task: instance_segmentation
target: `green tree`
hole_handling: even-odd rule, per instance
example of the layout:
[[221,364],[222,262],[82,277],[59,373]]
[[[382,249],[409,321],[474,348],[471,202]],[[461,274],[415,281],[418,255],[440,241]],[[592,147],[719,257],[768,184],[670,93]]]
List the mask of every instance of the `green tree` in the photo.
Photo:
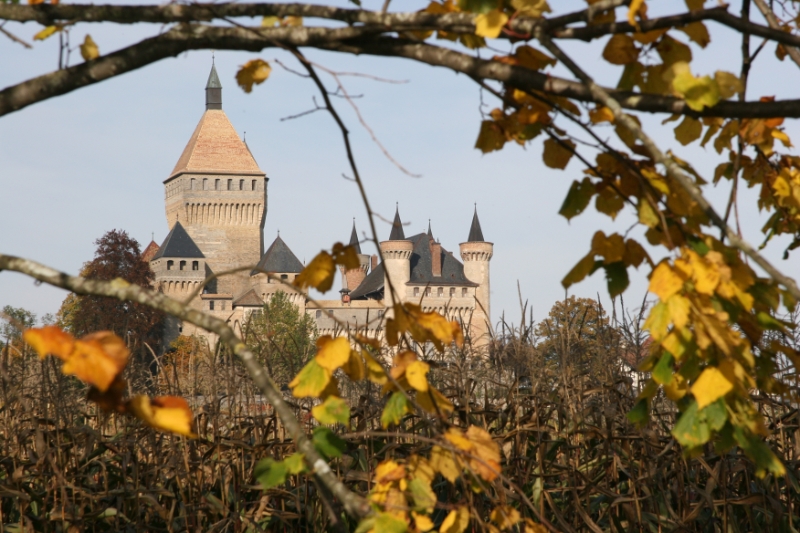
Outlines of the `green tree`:
[[0,338],[3,341],[2,352],[9,350],[18,352],[18,355],[24,355],[26,346],[22,341],[22,335],[24,330],[35,326],[37,319],[37,315],[23,308],[17,308],[9,305],[5,305],[0,312]]
[[291,302],[285,292],[279,291],[266,302],[261,310],[252,313],[246,323],[244,329],[245,341],[259,356],[263,364],[267,367],[278,384],[287,384],[314,355],[317,335],[316,326],[311,316],[300,312],[297,306]]

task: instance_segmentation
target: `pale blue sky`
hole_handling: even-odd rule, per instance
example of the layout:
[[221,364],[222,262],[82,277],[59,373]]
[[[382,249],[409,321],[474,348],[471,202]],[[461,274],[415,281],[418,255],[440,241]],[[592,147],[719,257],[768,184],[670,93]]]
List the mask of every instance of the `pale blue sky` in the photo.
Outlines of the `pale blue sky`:
[[[496,322],[504,310],[509,320],[519,322],[518,282],[537,319],[543,318],[553,303],[565,295],[560,279],[586,253],[595,230],[626,232],[634,220],[629,210],[613,221],[591,210],[569,223],[557,213],[572,180],[583,176],[579,163],[573,159],[566,172],[549,169],[541,162],[541,137],[525,148],[508,144],[503,151],[484,155],[473,148],[481,119],[479,89],[469,78],[406,60],[342,55],[308,49],[308,58],[330,69],[408,81],[404,84],[389,84],[356,77],[343,78],[367,122],[395,158],[422,178],[407,177],[391,164],[372,141],[344,100],[334,100],[352,133],[355,154],[374,209],[390,219],[397,201],[408,235],[426,230],[428,221],[445,248],[456,252],[467,235],[475,201],[486,239],[495,243],[492,271],[492,315]],[[169,175],[204,109],[204,89],[212,53],[199,50],[162,61],[111,80],[31,106],[0,119],[0,252],[28,257],[74,274],[94,253],[93,241],[112,228],[125,229],[145,247],[152,233],[160,244],[168,230],[164,213],[162,181]],[[270,178],[266,246],[278,232],[301,260],[309,260],[320,250],[349,237],[353,216],[360,232],[369,229],[355,186],[341,176],[350,173],[339,133],[329,115],[319,112],[293,121],[280,119],[309,109],[317,92],[313,84],[274,65],[275,57],[294,68],[297,64],[283,52],[267,49],[261,53],[216,52],[216,63],[223,85],[223,107],[239,133],[247,132],[247,142],[260,166]],[[52,70],[56,65],[57,37],[28,50],[0,36],[0,88]],[[754,65],[748,95],[752,99],[765,95],[796,99],[800,70],[788,60],[779,64],[769,43]],[[0,305],[22,306],[40,314],[56,311],[66,293],[5,271],[0,274]],[[739,73],[739,40],[731,31],[709,22],[713,43],[702,53],[694,44],[695,72],[710,73],[718,69]],[[664,148],[672,148],[708,178],[722,158],[711,148],[681,147],[673,140],[672,125],[660,126],[660,116],[644,119],[643,124]],[[160,30],[157,26],[81,25],[71,31],[75,46],[90,32],[104,53]],[[621,70],[601,61],[603,43],[565,43],[565,47],[603,83],[615,85]],[[235,85],[234,75],[239,65],[256,56],[274,63],[273,76],[247,96]],[[746,238],[760,244],[763,218],[756,210],[753,190],[742,193],[742,220]],[[570,290],[570,294],[608,299],[601,272]],[[790,276],[798,272],[798,257],[780,260],[788,239],[775,240],[766,252]],[[641,302],[648,280],[632,271],[632,283],[624,297],[631,308]],[[682,11],[682,2],[652,2],[651,13]],[[39,26],[8,24],[6,28],[31,41]],[[729,190],[726,183],[708,193],[721,211]],[[423,2],[394,2],[393,9],[417,9]],[[786,121],[788,135],[800,139],[796,121]],[[485,112],[498,105],[492,96],[484,94]],[[378,223],[382,239],[388,237],[389,225]],[[365,0],[365,8],[379,8],[380,0]],[[506,51],[508,43],[498,42],[493,45]],[[552,73],[567,76],[559,66]],[[76,49],[72,63],[81,60]],[[563,2],[577,8],[578,1]]]

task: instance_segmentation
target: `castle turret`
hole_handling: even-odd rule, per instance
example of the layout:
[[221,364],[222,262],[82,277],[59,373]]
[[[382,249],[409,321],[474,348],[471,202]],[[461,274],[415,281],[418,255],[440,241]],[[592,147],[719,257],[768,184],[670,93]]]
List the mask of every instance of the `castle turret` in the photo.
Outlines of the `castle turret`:
[[410,258],[413,251],[413,243],[405,239],[402,223],[399,216],[399,207],[395,215],[389,240],[380,243],[380,248],[383,259],[384,275],[384,297],[388,307],[397,302],[393,297],[389,287],[390,281],[399,298],[399,302],[404,301],[407,290],[407,284],[410,279]]
[[475,210],[467,242],[460,243],[460,253],[464,266],[464,273],[469,280],[478,284],[476,295],[477,304],[472,316],[471,325],[471,333],[474,340],[485,337],[491,330],[490,297],[490,263],[493,253],[493,243],[485,241],[477,214],[477,208]]
[[[170,176],[164,181],[167,222],[172,229],[179,221],[206,257],[210,269],[215,273],[257,264],[264,252],[263,233],[266,216],[267,194],[267,178],[256,162],[246,144],[239,136],[222,109],[222,88],[215,66],[212,66],[205,90],[205,111]],[[247,271],[219,278],[212,290],[219,293],[229,293],[237,296],[249,290]]]
[[355,225],[354,219],[349,245],[353,247],[358,255],[359,263],[359,268],[347,270],[342,265],[339,268],[342,274],[342,283],[343,291],[351,292],[361,284],[369,272],[371,263],[369,254],[362,254],[359,240]]

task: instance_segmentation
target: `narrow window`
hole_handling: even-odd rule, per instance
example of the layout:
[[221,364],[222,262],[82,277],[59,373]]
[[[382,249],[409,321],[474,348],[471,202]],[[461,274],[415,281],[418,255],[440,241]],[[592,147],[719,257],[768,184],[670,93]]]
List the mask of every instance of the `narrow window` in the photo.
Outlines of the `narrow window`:
[[257,184],[256,180],[252,180],[251,186],[251,190],[256,190],[257,186]]
[[195,190],[196,188],[196,180],[195,178],[191,178],[190,184],[190,188],[191,190]]
[[245,181],[244,179],[240,179],[239,182],[239,190],[244,190],[244,185]]
[[203,180],[203,190],[208,190],[208,180],[209,179],[205,178]]
[[212,300],[210,300],[209,303],[209,310],[211,310],[213,311],[215,307],[215,302]]
[[431,289],[430,287],[426,287],[425,290],[425,296],[430,296],[431,294]]
[[441,287],[439,287],[437,292],[437,296],[440,297],[444,296],[443,295],[443,288]]
[[192,270],[194,271],[198,271],[199,269],[199,261],[193,261],[192,264]]
[[172,260],[168,260],[167,263],[167,270],[172,270],[174,263],[174,261]]
[[467,288],[463,287],[465,288],[462,288],[462,297],[466,297],[467,295]]
[[227,309],[226,308],[226,303],[225,301],[221,301],[220,309],[223,310]]
[[232,190],[232,184],[233,180],[232,179],[228,179],[227,182],[227,190]]
[[316,318],[321,318],[322,314],[322,311],[321,310],[317,310],[316,313]]
[[179,270],[184,271],[186,267],[186,261],[181,260],[179,264]]
[[220,179],[215,179],[215,183],[214,190],[220,190]]
[[288,275],[286,274],[281,274],[281,280],[288,280]]
[[455,296],[455,288],[453,287],[451,287],[449,291],[450,298]]
[[413,294],[415,297],[418,296],[419,296],[419,287],[414,287]]

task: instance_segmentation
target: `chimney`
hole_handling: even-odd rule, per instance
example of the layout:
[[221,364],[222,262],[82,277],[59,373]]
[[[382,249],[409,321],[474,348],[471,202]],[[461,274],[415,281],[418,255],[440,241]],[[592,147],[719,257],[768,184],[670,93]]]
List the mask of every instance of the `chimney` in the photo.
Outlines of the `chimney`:
[[442,277],[442,248],[440,242],[435,242],[431,240],[430,243],[430,248],[432,260],[432,275],[435,277]]
[[378,256],[373,254],[371,257],[371,269],[369,270],[373,271],[376,267],[377,269],[378,261]]

